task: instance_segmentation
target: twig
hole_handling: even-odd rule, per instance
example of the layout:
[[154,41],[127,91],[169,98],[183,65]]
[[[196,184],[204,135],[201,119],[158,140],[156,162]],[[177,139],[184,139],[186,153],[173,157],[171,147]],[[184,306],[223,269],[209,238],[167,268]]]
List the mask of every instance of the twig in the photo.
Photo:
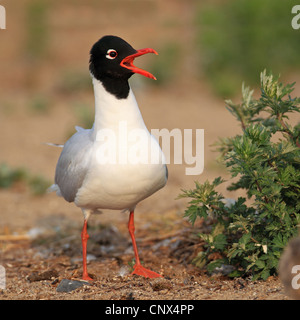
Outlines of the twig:
[[26,240],[30,240],[30,237],[27,235],[0,235],[0,241],[17,241]]
[[[282,126],[284,130],[283,131],[287,133],[293,141],[293,137],[294,138],[292,133],[287,126],[280,115],[277,115],[277,118],[280,123]],[[296,146],[300,148],[300,144],[298,140],[298,138],[295,142],[295,144],[298,145]]]

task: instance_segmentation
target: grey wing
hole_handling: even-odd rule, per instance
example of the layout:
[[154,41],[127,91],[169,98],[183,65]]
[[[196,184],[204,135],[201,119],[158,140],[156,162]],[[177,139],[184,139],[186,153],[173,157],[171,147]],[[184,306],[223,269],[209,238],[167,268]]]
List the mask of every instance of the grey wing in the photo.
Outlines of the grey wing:
[[90,136],[91,130],[87,130],[81,129],[76,133],[65,143],[64,147],[60,156],[56,167],[55,178],[55,183],[59,188],[59,192],[68,202],[73,202],[76,196],[78,190],[81,186],[89,168],[93,144],[93,141]]

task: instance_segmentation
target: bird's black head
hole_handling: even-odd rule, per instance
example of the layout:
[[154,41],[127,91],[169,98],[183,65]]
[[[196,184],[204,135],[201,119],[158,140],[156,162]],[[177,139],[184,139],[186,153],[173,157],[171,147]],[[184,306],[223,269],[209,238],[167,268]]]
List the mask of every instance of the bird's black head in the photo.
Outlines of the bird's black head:
[[94,44],[90,52],[90,63],[89,68],[92,75],[101,82],[107,91],[115,95],[118,99],[127,98],[129,91],[128,79],[135,73],[139,73],[149,78],[156,79],[152,74],[133,65],[134,58],[149,53],[153,53],[157,54],[155,50],[148,48],[139,50],[135,50],[131,45],[119,37],[115,36],[104,36]]

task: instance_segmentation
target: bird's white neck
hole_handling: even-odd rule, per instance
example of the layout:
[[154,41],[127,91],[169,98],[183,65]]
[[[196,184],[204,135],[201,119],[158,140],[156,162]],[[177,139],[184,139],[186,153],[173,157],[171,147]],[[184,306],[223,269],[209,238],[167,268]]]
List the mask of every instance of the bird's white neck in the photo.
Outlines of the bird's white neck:
[[103,129],[108,129],[117,130],[119,125],[120,121],[127,121],[127,128],[146,128],[134,95],[131,89],[130,90],[127,99],[118,99],[112,94],[106,91],[106,90],[100,81],[93,77],[92,76],[94,90],[95,100],[95,121],[93,126],[94,136],[98,135],[97,134],[98,130]]

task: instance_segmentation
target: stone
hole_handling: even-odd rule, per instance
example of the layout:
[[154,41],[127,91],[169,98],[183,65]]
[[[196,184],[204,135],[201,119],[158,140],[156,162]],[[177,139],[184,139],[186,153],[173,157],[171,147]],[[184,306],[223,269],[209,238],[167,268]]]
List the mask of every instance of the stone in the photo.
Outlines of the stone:
[[89,283],[85,281],[73,280],[66,279],[62,279],[62,280],[59,284],[56,289],[57,292],[70,292],[76,289],[85,285],[90,285]]

